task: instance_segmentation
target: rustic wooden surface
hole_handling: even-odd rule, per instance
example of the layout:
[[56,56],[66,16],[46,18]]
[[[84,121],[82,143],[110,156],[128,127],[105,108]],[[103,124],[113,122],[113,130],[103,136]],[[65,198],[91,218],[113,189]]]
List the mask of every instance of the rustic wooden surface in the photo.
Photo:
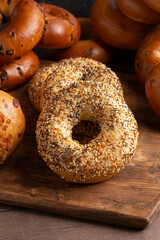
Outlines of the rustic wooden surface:
[[26,116],[27,122],[27,128],[25,136],[21,145],[17,152],[0,167],[0,202],[2,203],[38,209],[65,215],[73,216],[98,221],[130,226],[134,227],[143,228],[151,223],[159,209],[160,195],[160,151],[159,147],[160,139],[160,131],[159,120],[151,110],[144,94],[143,90],[135,80],[135,76],[131,74],[127,74],[119,73],[118,75],[121,79],[124,90],[126,101],[134,113],[138,122],[140,134],[138,148],[131,163],[117,175],[106,181],[98,184],[88,185],[71,184],[61,180],[46,166],[42,159],[38,156],[35,139],[35,127],[38,114],[32,106],[28,97],[28,85],[10,93],[19,99],[23,110]]

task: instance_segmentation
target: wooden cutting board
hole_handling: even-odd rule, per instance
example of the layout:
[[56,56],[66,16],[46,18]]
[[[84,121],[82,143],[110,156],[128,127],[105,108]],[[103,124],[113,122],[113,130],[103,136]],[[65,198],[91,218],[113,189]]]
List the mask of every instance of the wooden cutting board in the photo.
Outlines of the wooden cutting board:
[[131,163],[126,168],[110,179],[104,182],[90,185],[84,185],[68,183],[60,179],[48,168],[38,154],[35,139],[35,127],[38,114],[31,104],[28,97],[28,85],[10,93],[18,98],[26,117],[27,123],[27,127],[24,139],[20,147],[15,154],[2,165],[0,167],[0,202],[10,204],[43,210],[60,214],[72,216],[104,222],[130,226],[134,227],[143,228],[147,226],[151,222],[158,212],[160,204],[160,121],[151,109],[145,97],[144,91],[137,82],[134,75],[118,73],[124,89],[124,96],[129,106],[133,111],[138,122],[140,135],[139,136],[139,141],[137,150]]

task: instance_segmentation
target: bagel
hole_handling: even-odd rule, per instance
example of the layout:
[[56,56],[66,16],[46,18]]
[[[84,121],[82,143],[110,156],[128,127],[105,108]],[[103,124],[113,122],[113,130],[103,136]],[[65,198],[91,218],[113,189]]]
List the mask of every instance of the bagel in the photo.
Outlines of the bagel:
[[159,24],[160,22],[160,14],[159,14],[149,7],[141,0],[126,0],[128,1],[120,0],[116,0],[117,3],[122,13],[129,18],[136,21],[147,24]]
[[0,164],[1,164],[10,156],[16,151],[20,144],[23,138],[25,130],[26,124],[25,117],[19,104],[19,103],[18,99],[16,99],[9,94],[1,90],[0,91]]
[[96,40],[98,37],[94,29],[93,29],[91,21],[89,17],[78,17],[77,20],[79,22],[81,29],[81,31],[80,40],[84,40],[89,39]]
[[[71,58],[59,62],[54,69],[48,76],[45,81],[42,96],[42,109],[37,122],[36,131],[36,137],[38,150],[41,157],[51,169],[55,173],[66,180],[71,182],[82,183],[93,183],[103,181],[111,177],[125,167],[132,157],[137,145],[138,130],[137,129],[137,123],[131,111],[124,100],[122,88],[118,76],[103,64],[94,60],[85,58]],[[88,134],[83,138],[84,131]],[[81,129],[85,128],[82,135]],[[91,136],[88,132],[91,128]],[[78,123],[81,127],[76,127]]]
[[143,87],[145,86],[145,82],[148,75],[152,70],[154,67],[160,63],[160,41],[159,43],[160,35],[160,27],[159,25],[155,28],[154,28],[152,32],[146,36],[140,45],[136,53],[135,60],[135,70],[137,78],[137,79],[139,82]]
[[[50,61],[42,60],[41,65],[31,80],[30,79],[28,90],[30,100],[34,107],[40,112],[42,111],[43,107],[43,106],[50,96],[50,94],[53,94],[53,90],[52,88],[52,93],[50,93],[48,88],[46,88],[46,84],[47,86],[50,84],[54,84],[55,86],[54,90],[55,92],[55,96],[60,89],[62,89],[59,87],[65,87],[65,83],[64,82],[62,86],[57,84],[60,83],[57,81],[56,74],[62,66],[64,70],[64,68],[63,64],[68,60],[62,60],[58,62],[54,62]],[[120,83],[116,76],[115,76],[111,79],[110,80],[112,85],[117,89],[119,94],[123,97],[123,91]],[[71,81],[66,79],[66,86],[67,86],[73,82]],[[88,58],[88,63],[92,64],[93,63],[94,63],[91,59],[89,60]],[[55,75],[55,79],[51,78],[50,77],[50,73],[52,77],[54,73]],[[75,58],[78,59],[84,59],[82,58]],[[105,67],[104,70],[105,72]]]
[[41,60],[41,65],[34,75],[32,79],[30,80],[28,90],[29,95],[31,103],[32,103],[35,108],[39,111],[43,110],[42,109],[41,102],[41,96],[43,91],[44,85],[45,82],[49,74],[53,72],[57,65],[56,63],[52,63],[51,61]]
[[145,88],[146,96],[150,105],[152,109],[157,115],[159,118],[160,116],[160,79],[159,74],[160,64],[157,64],[148,75],[145,82]]
[[39,59],[36,54],[32,51],[31,51],[26,54],[16,59],[11,63],[7,64],[3,66],[0,66],[0,88],[7,91],[13,89],[14,89],[24,84],[29,81],[36,72],[38,70],[39,64]]
[[143,0],[144,3],[157,12],[160,13],[160,2],[159,1],[147,0]]
[[79,40],[80,34],[81,31],[80,26],[76,18],[68,11],[60,7],[50,4],[43,3],[39,3],[40,7],[44,11],[45,15],[46,22],[45,27],[45,31],[42,38],[38,44],[38,46],[45,48],[54,49],[65,48],[71,46]]
[[[12,14],[11,13],[11,18],[10,22],[6,28],[1,32],[0,37],[0,65],[4,65],[4,64],[12,62],[14,59],[23,55],[33,49],[37,44],[41,38],[44,30],[44,21],[45,23],[44,15],[38,4],[33,0],[20,0],[15,7]],[[10,4],[8,4],[8,8],[10,8]],[[11,1],[7,1],[8,3]]]
[[92,27],[90,19],[86,17],[82,17],[80,18],[76,18],[80,25],[81,29],[81,31],[80,40],[74,44],[74,45],[67,48],[60,49],[56,50],[50,50],[50,48],[47,52],[45,48],[45,50],[42,54],[45,59],[57,61],[68,58],[73,57],[81,57],[90,58],[101,62],[106,64],[112,61],[116,55],[117,51],[117,49],[103,42],[99,38]]
[[90,58],[99,61],[103,63],[108,63],[112,61],[116,54],[116,50],[111,46],[101,43],[101,42],[90,39],[85,39],[87,40],[81,40],[74,44],[72,47],[66,48],[54,53],[54,56],[52,52],[52,58],[57,61],[68,58],[81,57]]
[[92,26],[91,22],[89,18],[77,18],[78,22],[80,23],[81,29],[81,33],[80,40],[71,47],[64,49],[63,49],[56,53],[56,60],[59,60],[72,57],[81,57],[90,58],[101,62],[106,64],[107,63],[111,62],[115,56],[117,52],[115,48],[103,42],[99,39]]
[[91,9],[90,16],[93,27],[95,30],[97,34],[102,40],[110,45],[121,49],[136,50],[139,46],[143,39],[149,32],[153,26],[151,25],[143,24],[132,20],[125,16],[120,10],[116,2],[116,0],[96,0],[92,6]]

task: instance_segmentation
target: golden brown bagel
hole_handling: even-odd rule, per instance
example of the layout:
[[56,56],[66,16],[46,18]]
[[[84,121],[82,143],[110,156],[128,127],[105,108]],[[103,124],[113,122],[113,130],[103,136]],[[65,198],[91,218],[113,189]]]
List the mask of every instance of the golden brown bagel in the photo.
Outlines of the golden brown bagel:
[[122,13],[129,18],[136,21],[147,24],[159,24],[160,22],[160,14],[159,14],[149,7],[141,0],[116,0],[117,3]]
[[80,23],[81,29],[81,33],[80,40],[71,47],[69,48],[63,49],[56,53],[57,60],[59,60],[72,57],[81,57],[90,58],[99,61],[103,63],[108,63],[112,61],[115,56],[117,52],[115,48],[103,42],[99,38],[95,32],[93,28],[91,23],[90,18],[77,18],[78,22]]
[[39,66],[39,59],[36,54],[32,51],[29,52],[15,60],[11,63],[1,66],[0,67],[0,89],[7,90],[5,91],[9,90],[14,89],[22,85],[30,80],[37,70]]
[[19,104],[19,101],[13,97],[9,94],[1,90],[0,91],[0,164],[2,164],[8,157],[12,155],[19,146],[22,140],[25,130],[26,124],[24,115]]
[[116,0],[96,0],[91,8],[91,11],[90,16],[92,24],[97,34],[102,40],[110,45],[117,47],[117,48],[134,50],[138,48],[143,39],[148,33],[151,28],[151,26],[134,21],[126,17],[120,10],[116,2]]
[[156,114],[160,117],[160,64],[157,64],[148,75],[145,82],[145,88],[146,96],[149,102],[151,107]]
[[136,75],[138,80],[141,84],[143,87],[145,84],[145,82],[148,75],[152,70],[156,64],[160,63],[160,40],[159,42],[160,36],[160,26],[158,25],[150,34],[146,36],[139,47],[139,48],[136,54],[135,61],[135,67]]
[[144,3],[157,12],[160,13],[160,1],[158,0],[143,0]]
[[70,47],[62,49],[54,50],[43,51],[43,55],[46,59],[58,61],[66,58],[75,57],[84,57],[93,59],[99,61],[103,63],[108,63],[112,61],[115,56],[117,52],[117,49],[105,43],[100,39],[99,38],[92,27],[90,19],[86,17],[77,18],[77,19],[81,27],[81,31],[80,40]]
[[11,20],[7,27],[1,32],[0,37],[0,65],[3,65],[12,61],[16,58],[23,55],[35,47],[41,38],[42,36],[44,25],[44,15],[38,4],[33,0],[20,0],[14,9],[12,14],[11,16]]
[[64,49],[61,50],[55,53],[55,60],[61,60],[66,58],[75,57],[81,57],[90,58],[98,61],[104,63],[108,63],[115,57],[116,53],[116,49],[111,46],[104,44],[97,40],[87,39],[85,40],[81,40],[76,43],[71,47]]
[[60,7],[51,4],[41,3],[39,5],[44,12],[46,21],[45,27],[46,27],[44,34],[41,40],[38,44],[38,46],[45,48],[54,49],[65,48],[71,46],[79,40],[80,34],[81,31],[80,26],[76,18],[68,11]]

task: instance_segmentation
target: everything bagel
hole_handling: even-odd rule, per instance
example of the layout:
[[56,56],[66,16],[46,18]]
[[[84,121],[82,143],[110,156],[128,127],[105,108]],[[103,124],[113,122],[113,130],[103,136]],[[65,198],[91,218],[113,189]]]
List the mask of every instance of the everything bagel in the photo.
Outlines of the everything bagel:
[[[53,70],[48,76],[45,81],[42,96],[42,106],[40,115],[37,122],[36,131],[36,135],[38,150],[41,156],[48,166],[57,174],[68,181],[82,183],[91,183],[103,181],[120,171],[130,160],[134,152],[137,145],[137,136],[138,138],[137,124],[133,115],[123,99],[123,94],[120,82],[116,75],[102,63],[90,59],[82,58],[76,58],[74,59],[68,59],[58,62]],[[89,137],[89,143],[86,138],[81,140],[82,133],[78,129],[74,130],[78,124],[83,122],[87,128],[87,135],[90,128],[92,133]],[[82,124],[79,128],[82,129]]]
[[[44,15],[38,4],[33,0],[20,0],[16,5],[11,16],[11,18],[10,22],[6,28],[1,32],[0,37],[0,65],[3,65],[7,63],[11,62],[16,58],[21,56],[33,49],[37,44],[41,38],[44,30],[44,24],[45,22]],[[10,4],[8,4],[8,8],[10,8]]]
[[60,7],[51,4],[39,3],[39,4],[41,8],[44,12],[46,21],[45,22],[45,31],[42,38],[38,44],[38,46],[45,48],[54,49],[65,48],[71,46],[76,43],[79,39],[81,30],[78,22],[76,18],[68,11]]
[[56,63],[51,63],[53,62],[49,61],[42,60],[41,63],[41,65],[30,81],[28,90],[30,99],[31,102],[34,106],[39,112],[41,111],[43,106],[42,105],[41,101],[45,84],[45,82],[49,74],[50,74],[56,69],[57,65]]
[[[41,60],[41,65],[30,81],[29,83],[29,87],[28,92],[29,90],[29,96],[32,103],[37,110],[41,112],[43,108],[43,107],[50,97],[51,93],[52,95],[54,89],[54,95],[56,95],[58,91],[59,91],[64,88],[69,86],[69,84],[73,84],[73,82],[69,80],[71,79],[66,79],[66,83],[63,83],[63,86],[59,85],[59,81],[57,81],[57,78],[53,79],[49,77],[50,73],[53,77],[54,72],[56,74],[62,63],[62,67],[63,65],[68,60],[64,60],[57,62],[47,61],[43,60],[42,62]],[[112,76],[114,77],[110,79],[111,83],[118,91],[118,92],[122,98],[123,95],[123,91],[120,83],[118,79],[115,75]],[[48,88],[46,88],[46,84],[48,86],[54,84],[54,88],[52,90],[52,94],[51,91],[50,93]],[[87,62],[91,64],[94,62],[90,59],[86,59]],[[79,59],[84,59],[82,58],[76,58]],[[106,65],[101,65],[104,66]]]

